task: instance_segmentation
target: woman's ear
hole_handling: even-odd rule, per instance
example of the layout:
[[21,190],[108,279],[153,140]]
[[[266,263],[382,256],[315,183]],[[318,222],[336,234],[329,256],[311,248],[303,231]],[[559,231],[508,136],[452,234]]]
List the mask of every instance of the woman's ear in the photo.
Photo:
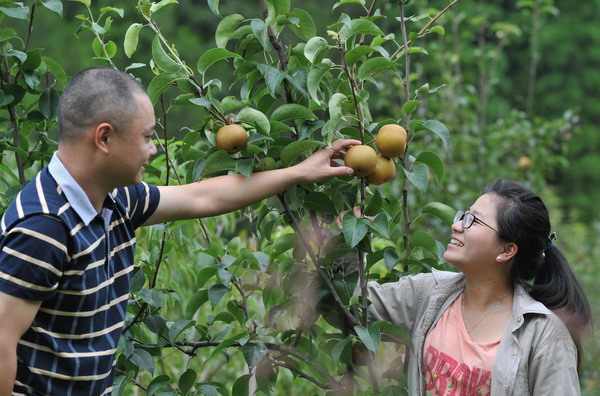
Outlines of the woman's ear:
[[496,258],[497,261],[501,263],[509,261],[513,258],[515,257],[518,252],[518,247],[515,243],[511,242],[506,242],[503,246],[501,251]]
[[97,125],[93,132],[94,134],[94,142],[97,148],[104,152],[104,153],[108,153],[109,149],[109,144],[112,138],[113,139],[116,132],[114,128],[111,124],[107,123],[102,123]]

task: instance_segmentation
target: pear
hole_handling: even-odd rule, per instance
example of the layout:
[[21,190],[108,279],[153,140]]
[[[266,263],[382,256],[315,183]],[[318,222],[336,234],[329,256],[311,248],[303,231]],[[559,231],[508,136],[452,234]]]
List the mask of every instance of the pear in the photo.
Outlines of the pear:
[[376,166],[374,171],[365,178],[371,184],[376,185],[380,185],[390,180],[395,176],[396,172],[396,167],[394,163],[391,159],[381,155],[377,156],[377,161]]
[[379,151],[382,155],[389,158],[402,156],[406,150],[407,144],[407,132],[402,126],[395,124],[388,124],[381,127],[376,137],[376,144]]
[[248,137],[247,133],[245,129],[239,125],[235,124],[227,125],[222,127],[217,131],[216,138],[216,144],[219,149],[226,150],[229,154],[233,154],[238,152],[247,146]]
[[344,159],[345,165],[353,169],[355,176],[360,178],[365,177],[374,171],[377,164],[377,155],[374,149],[366,145],[357,145],[350,148],[345,155]]

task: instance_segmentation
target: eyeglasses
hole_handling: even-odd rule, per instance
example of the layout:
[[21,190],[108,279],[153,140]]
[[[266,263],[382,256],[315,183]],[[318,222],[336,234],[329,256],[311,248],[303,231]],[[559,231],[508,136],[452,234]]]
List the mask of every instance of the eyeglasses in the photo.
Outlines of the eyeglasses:
[[473,214],[469,212],[464,212],[459,210],[455,215],[453,222],[461,221],[461,224],[464,229],[470,228],[474,222],[484,225],[499,234],[499,232],[495,229],[478,218]]

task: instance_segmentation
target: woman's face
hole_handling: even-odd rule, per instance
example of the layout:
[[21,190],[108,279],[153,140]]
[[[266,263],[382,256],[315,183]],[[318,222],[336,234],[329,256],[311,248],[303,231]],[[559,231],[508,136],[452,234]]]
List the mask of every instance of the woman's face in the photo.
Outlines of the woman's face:
[[461,220],[456,221],[452,226],[452,236],[443,257],[447,261],[462,271],[471,268],[478,268],[485,269],[496,262],[496,257],[500,254],[503,244],[495,230],[498,229],[496,217],[498,197],[494,194],[484,194],[478,198],[466,212],[473,214],[476,219],[469,228],[463,228]]

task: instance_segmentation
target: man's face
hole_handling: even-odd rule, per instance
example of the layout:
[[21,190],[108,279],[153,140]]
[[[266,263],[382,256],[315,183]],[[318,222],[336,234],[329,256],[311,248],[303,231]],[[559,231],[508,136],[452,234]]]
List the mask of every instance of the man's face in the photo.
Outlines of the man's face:
[[114,149],[115,155],[111,159],[113,162],[111,167],[115,174],[115,182],[119,186],[123,186],[141,183],[144,167],[149,161],[151,157],[157,153],[157,149],[152,140],[154,136],[155,128],[155,115],[153,107],[146,93],[134,95],[138,108],[137,114],[133,114],[130,122],[123,127],[116,136]]

